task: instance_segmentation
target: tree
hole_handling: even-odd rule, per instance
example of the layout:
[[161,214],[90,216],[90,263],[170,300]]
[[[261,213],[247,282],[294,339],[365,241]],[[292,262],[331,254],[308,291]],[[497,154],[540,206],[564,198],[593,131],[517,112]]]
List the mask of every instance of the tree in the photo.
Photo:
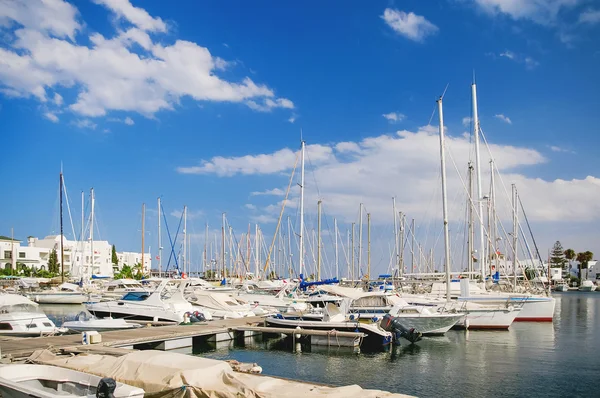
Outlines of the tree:
[[118,266],[118,259],[116,250],[115,245],[112,245],[112,264],[116,266],[117,264]]
[[579,284],[581,284],[582,280],[582,269],[587,269],[588,267],[588,262],[592,260],[593,258],[593,253],[590,251],[584,251],[586,252],[581,252],[577,254],[576,260],[577,260],[579,264],[578,267],[579,275],[578,273],[579,279]]
[[565,251],[561,245],[560,241],[556,241],[551,251],[549,260],[551,268],[564,268],[567,262],[565,256]]
[[58,259],[56,249],[53,249],[51,253],[50,254],[48,262],[48,270],[50,273],[55,274],[59,273],[60,265],[58,261]]
[[536,276],[536,272],[534,268],[528,267],[529,268],[525,268],[524,273],[525,271],[525,276],[527,280],[532,281]]

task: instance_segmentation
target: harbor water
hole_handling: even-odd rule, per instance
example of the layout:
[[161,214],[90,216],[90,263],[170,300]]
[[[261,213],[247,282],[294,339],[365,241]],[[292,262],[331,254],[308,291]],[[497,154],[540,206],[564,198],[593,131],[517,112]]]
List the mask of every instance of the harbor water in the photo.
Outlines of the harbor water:
[[[451,331],[442,337],[425,338],[414,346],[404,341],[402,346],[386,352],[360,352],[334,347],[304,347],[301,353],[294,353],[292,347],[281,340],[246,339],[244,343],[225,342],[216,346],[209,346],[194,354],[216,359],[235,359],[241,362],[256,362],[262,367],[264,374],[334,385],[358,384],[363,387],[415,395],[421,397],[459,396],[466,397],[516,397],[533,396],[556,397],[581,397],[600,396],[598,377],[600,373],[600,293],[567,292],[554,294],[557,300],[554,323],[514,323],[508,331]],[[43,310],[56,321],[74,318],[80,309],[66,306],[43,306]]]

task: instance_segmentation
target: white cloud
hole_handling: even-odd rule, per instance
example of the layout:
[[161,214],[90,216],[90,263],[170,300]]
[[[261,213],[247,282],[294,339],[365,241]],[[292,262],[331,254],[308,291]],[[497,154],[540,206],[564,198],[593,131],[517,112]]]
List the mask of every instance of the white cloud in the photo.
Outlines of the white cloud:
[[382,17],[388,26],[394,30],[397,33],[411,40],[418,42],[422,42],[427,37],[433,35],[439,31],[438,27],[423,17],[412,12],[408,13],[394,9],[386,8]]
[[257,207],[255,205],[248,203],[244,205],[245,208],[249,210],[252,210],[253,211],[257,209]]
[[[270,154],[248,155],[240,157],[225,157],[219,156],[213,157],[210,161],[202,160],[199,166],[182,167],[178,167],[177,172],[185,174],[215,174],[219,176],[225,176],[229,177],[238,174],[248,175],[261,174],[272,174],[282,172],[288,170],[292,167],[297,156],[297,152],[293,151],[289,148],[285,148]],[[306,150],[310,151],[309,158],[312,164],[318,164],[328,161],[334,157],[332,147],[321,145],[307,145]]]
[[154,18],[148,14],[145,10],[132,5],[129,0],[93,0],[95,3],[103,5],[108,8],[120,18],[125,19],[134,25],[145,31],[163,32],[167,32],[167,27],[161,18]]
[[262,103],[258,103],[257,101],[251,100],[246,101],[246,105],[252,109],[261,112],[270,112],[276,108],[294,109],[294,103],[288,99],[284,98],[278,98],[274,100],[267,98],[262,101]]
[[387,114],[385,114],[381,115],[391,123],[395,123],[404,120],[406,116],[404,114],[397,112],[391,112]]
[[497,15],[501,14],[516,20],[527,19],[539,24],[546,25],[550,25],[555,22],[559,13],[564,9],[572,8],[578,4],[580,0],[470,0],[478,6],[478,8],[491,15]]
[[124,120],[124,122],[125,124],[130,126],[135,124],[135,123],[130,117],[126,117]]
[[587,9],[587,10],[580,14],[579,21],[581,23],[589,24],[593,24],[600,23],[600,10]]
[[[145,10],[132,6],[128,0],[96,0],[120,17],[135,26],[117,28],[112,37],[90,32],[88,37],[75,41],[75,35],[81,28],[76,7],[61,0],[30,0],[26,2],[0,1],[0,33],[8,38],[0,51],[0,90],[4,95],[36,98],[43,103],[47,101],[47,91],[62,86],[75,89],[77,93],[75,102],[67,105],[75,113],[88,117],[102,116],[113,110],[135,112],[149,117],[161,110],[172,110],[184,96],[199,101],[246,103],[252,101],[258,111],[268,111],[276,108],[291,109],[295,106],[289,99],[276,97],[273,90],[246,77],[238,81],[230,81],[218,76],[217,72],[227,66],[228,62],[212,54],[208,49],[190,41],[177,40],[173,43],[167,43],[168,38],[154,38],[158,33],[168,31],[162,19],[150,16]],[[153,32],[152,38],[147,32]]]
[[94,130],[97,126],[97,124],[93,122],[89,119],[80,119],[73,122],[74,125],[79,128],[85,128]]
[[337,143],[334,147],[338,152],[343,153],[356,153],[360,152],[360,147],[357,143],[353,142],[339,142],[341,143]]
[[520,64],[524,64],[526,69],[531,70],[535,68],[541,64],[536,60],[529,56],[524,55],[515,53],[509,50],[505,50],[505,51],[497,55],[493,53],[485,54],[491,56],[494,58],[498,57],[507,59]]
[[0,27],[4,26],[9,27],[15,24],[20,25],[26,29],[31,29],[53,35],[62,38],[69,38],[74,41],[76,31],[81,30],[81,25],[77,20],[78,12],[76,8],[69,3],[62,0],[30,0],[24,1],[6,0],[0,2]]
[[[331,156],[315,166],[306,180],[305,203],[316,203],[318,197],[323,199],[330,216],[337,216],[346,221],[355,221],[358,203],[364,203],[371,214],[374,223],[388,224],[390,216],[390,197],[396,196],[398,209],[416,218],[431,217],[432,207],[431,201],[439,201],[439,139],[434,126],[427,126],[415,132],[403,130],[395,134],[372,137],[353,143],[359,149],[350,160],[343,156]],[[559,180],[549,181],[520,174],[528,165],[539,165],[548,161],[541,153],[533,149],[489,143],[494,157],[508,191],[511,183],[516,183],[526,207],[530,221],[548,222],[568,219],[573,222],[600,220],[600,179],[590,176],[581,180]],[[472,144],[469,137],[447,135],[448,158],[448,196],[451,202],[452,218],[455,222],[464,216],[464,188],[451,164],[454,159],[465,180],[466,164],[472,154]],[[282,165],[281,150],[263,155],[251,155],[234,158],[240,164],[256,158],[261,158],[261,170],[271,170],[284,171],[292,168],[295,159],[287,157],[287,165]],[[225,174],[221,168],[213,168],[211,173],[219,175],[239,175],[249,174],[247,168],[227,166]],[[499,210],[505,209],[509,219],[510,195],[499,194],[498,202]],[[268,217],[276,218],[281,205],[280,201],[263,210]],[[297,188],[290,192],[289,208],[297,207]],[[490,181],[486,166],[483,171],[483,181]],[[484,151],[481,164],[487,164],[488,154]],[[580,206],[563,206],[575,199]],[[499,193],[503,191],[501,182],[497,179]],[[317,198],[317,189],[313,181],[318,182],[319,194]],[[252,174],[259,174],[258,170],[252,168]],[[334,148],[339,144],[331,144],[329,148]],[[440,206],[434,205],[434,212]],[[312,155],[309,147],[307,154]],[[484,186],[484,193],[489,188]]]
[[[187,218],[188,220],[197,219],[202,217],[206,214],[201,210],[199,210],[193,211],[188,208],[187,211]],[[174,210],[169,214],[172,216],[176,218],[181,218],[184,211],[180,210]]]
[[549,146],[550,150],[554,152],[569,153],[574,154],[576,153],[572,150],[565,148],[557,146]]
[[469,127],[472,122],[472,117],[464,117],[462,120],[462,125],[465,127]]
[[503,114],[495,114],[494,117],[508,124],[512,124],[512,120],[508,117]]
[[44,117],[45,117],[51,121],[55,123],[59,121],[59,119],[54,112],[49,112],[49,111],[44,113]]
[[273,188],[275,189],[272,189],[260,192],[256,191],[251,193],[252,196],[259,196],[263,195],[276,196],[284,196],[285,194],[285,192],[281,189],[277,188]]
[[53,100],[54,104],[58,106],[61,106],[63,103],[63,98],[60,94],[56,93],[55,94]]
[[297,119],[297,115],[295,115],[293,114],[288,120],[288,122],[293,124],[296,120]]
[[250,219],[252,223],[263,224],[268,224],[273,223],[277,221],[277,218],[273,216],[264,214],[260,214],[262,215],[251,216]]

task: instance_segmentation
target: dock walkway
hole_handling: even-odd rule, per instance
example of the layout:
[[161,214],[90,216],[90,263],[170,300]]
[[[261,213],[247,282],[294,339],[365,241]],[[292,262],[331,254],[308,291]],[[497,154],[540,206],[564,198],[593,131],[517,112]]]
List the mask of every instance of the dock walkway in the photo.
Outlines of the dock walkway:
[[[196,337],[210,337],[215,336],[216,341],[231,340],[234,336],[236,327],[261,325],[265,317],[256,316],[236,319],[219,320],[183,325],[152,327],[146,327],[127,330],[101,332],[102,342],[96,346],[131,348],[145,344],[174,344],[169,347],[161,347],[165,349],[176,348],[186,346],[192,346],[192,339]],[[10,355],[14,358],[22,358],[30,356],[34,351],[41,349],[51,349],[60,350],[68,347],[81,346],[81,334],[70,334],[57,336],[19,338],[11,337],[0,337],[0,348],[2,356]]]

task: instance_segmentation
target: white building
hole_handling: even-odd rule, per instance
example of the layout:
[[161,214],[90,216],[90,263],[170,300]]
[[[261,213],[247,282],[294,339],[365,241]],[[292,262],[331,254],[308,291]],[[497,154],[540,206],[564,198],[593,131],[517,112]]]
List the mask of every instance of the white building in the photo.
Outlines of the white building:
[[0,267],[7,269],[14,269],[16,266],[18,255],[18,249],[20,246],[20,241],[4,236],[0,236]]
[[[133,252],[121,252],[117,253],[118,261],[118,270],[122,269],[122,265],[127,265],[133,267],[137,264],[142,262],[142,254]],[[144,274],[148,274],[150,272],[152,259],[150,253],[144,253],[143,266],[143,270]]]

